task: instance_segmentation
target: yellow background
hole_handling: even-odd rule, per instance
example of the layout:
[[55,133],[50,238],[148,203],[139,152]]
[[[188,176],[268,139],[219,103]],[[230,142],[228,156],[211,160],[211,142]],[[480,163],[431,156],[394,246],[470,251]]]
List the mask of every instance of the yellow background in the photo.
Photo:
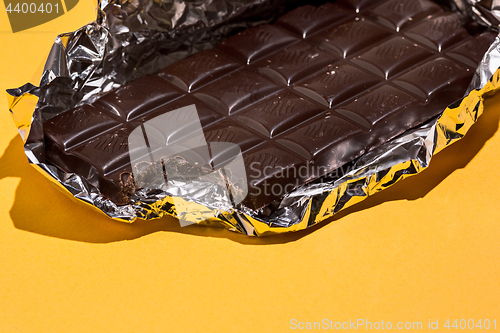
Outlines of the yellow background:
[[[436,156],[429,169],[417,176],[406,180],[311,230],[263,239],[252,239],[223,230],[194,226],[181,228],[173,218],[125,224],[111,220],[63,195],[28,163],[19,137],[9,114],[5,93],[0,94],[0,332],[290,332],[290,320],[306,321],[364,319],[374,322],[422,322],[427,329],[429,319],[438,320],[441,328],[446,319],[496,319],[500,327],[500,214],[499,206],[500,172],[500,96],[487,101],[485,113],[465,138]],[[43,62],[57,33],[74,30],[93,19],[95,4],[90,0],[81,0],[75,9],[52,22],[12,35],[5,12],[0,12],[0,90],[20,86],[29,80]]]

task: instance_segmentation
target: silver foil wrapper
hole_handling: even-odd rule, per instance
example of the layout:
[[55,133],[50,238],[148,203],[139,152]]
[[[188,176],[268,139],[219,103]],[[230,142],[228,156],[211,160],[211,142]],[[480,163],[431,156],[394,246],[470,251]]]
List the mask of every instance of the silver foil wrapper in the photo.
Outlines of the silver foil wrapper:
[[[25,151],[30,163],[70,195],[116,219],[131,222],[137,218],[150,219],[171,215],[192,223],[220,226],[251,236],[261,236],[304,229],[321,221],[406,177],[419,173],[428,166],[434,154],[463,137],[482,112],[484,96],[499,88],[500,40],[498,36],[484,56],[464,97],[446,109],[441,116],[386,143],[324,177],[295,189],[273,205],[273,209],[254,211],[245,207],[235,209],[218,195],[219,187],[210,183],[178,183],[178,188],[152,194],[141,189],[133,195],[131,204],[119,206],[102,196],[99,190],[80,175],[63,172],[45,161],[43,121],[83,103],[91,103],[104,94],[134,79],[153,73],[178,60],[200,51],[212,48],[230,35],[247,28],[271,21],[288,10],[302,3],[298,1],[249,0],[245,1],[215,0],[187,1],[170,0],[161,2],[149,0],[129,1],[100,1],[95,21],[73,32],[59,35],[53,45],[38,86],[29,83],[16,89],[10,89],[10,110],[25,144]],[[497,31],[500,20],[500,1],[438,0],[472,18],[479,23]]]

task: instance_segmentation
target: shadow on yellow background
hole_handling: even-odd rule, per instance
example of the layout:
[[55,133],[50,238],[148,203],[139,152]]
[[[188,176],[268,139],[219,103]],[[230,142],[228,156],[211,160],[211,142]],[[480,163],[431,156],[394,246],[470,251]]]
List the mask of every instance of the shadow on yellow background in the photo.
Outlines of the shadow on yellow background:
[[261,238],[252,238],[224,230],[195,225],[181,228],[178,221],[171,217],[148,221],[138,220],[131,224],[115,221],[64,195],[42,175],[29,165],[23,152],[22,141],[19,135],[12,139],[0,160],[0,179],[7,177],[19,177],[21,180],[17,189],[15,201],[9,213],[16,228],[52,237],[91,243],[106,243],[134,239],[159,231],[171,232],[210,237],[223,237],[243,244],[260,245],[285,243],[298,240],[312,232],[357,211],[376,206],[388,201],[401,200],[414,200],[422,198],[454,171],[466,166],[498,129],[500,118],[500,107],[491,107],[492,101],[487,100],[485,112],[471,129],[465,138],[452,145],[434,157],[430,167],[415,177],[411,177],[376,195],[344,211],[318,225],[303,231]]

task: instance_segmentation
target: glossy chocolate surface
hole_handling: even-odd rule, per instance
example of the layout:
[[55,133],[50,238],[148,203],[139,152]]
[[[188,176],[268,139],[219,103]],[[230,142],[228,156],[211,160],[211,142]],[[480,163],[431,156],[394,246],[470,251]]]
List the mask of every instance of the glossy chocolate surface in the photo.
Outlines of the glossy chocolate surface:
[[[446,106],[463,97],[478,64],[495,37],[493,32],[469,33],[458,15],[445,10],[431,1],[381,0],[342,0],[317,7],[309,5],[298,8],[284,15],[272,25],[264,25],[250,29],[228,39],[213,50],[203,51],[170,65],[157,74],[140,79],[104,96],[91,105],[83,105],[49,120],[44,125],[47,148],[47,159],[64,171],[78,173],[100,188],[101,192],[118,204],[126,204],[135,190],[128,151],[128,136],[135,128],[159,115],[195,103],[207,143],[226,142],[237,144],[242,151],[247,173],[249,193],[243,204],[252,209],[258,209],[281,197],[294,188],[331,172],[399,134],[440,114]],[[222,150],[213,155],[207,165],[220,165],[231,154]],[[182,139],[180,130],[166,137],[168,142]]]

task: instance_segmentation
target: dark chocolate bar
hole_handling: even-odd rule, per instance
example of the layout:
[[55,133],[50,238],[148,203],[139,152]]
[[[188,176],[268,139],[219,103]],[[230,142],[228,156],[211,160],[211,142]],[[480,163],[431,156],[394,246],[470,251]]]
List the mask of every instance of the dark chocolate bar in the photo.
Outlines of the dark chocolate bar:
[[[79,106],[45,122],[44,127],[47,160],[64,171],[77,173],[99,188],[102,194],[118,204],[127,204],[137,187],[133,179],[127,138],[134,129],[161,114],[195,104],[207,143],[226,142],[237,144],[242,151],[246,169],[249,193],[242,204],[254,210],[264,207],[293,189],[327,174],[409,129],[438,115],[450,104],[462,98],[483,55],[495,37],[495,33],[471,28],[458,14],[446,10],[432,1],[382,0],[342,0],[317,6],[307,5],[285,14],[272,25],[265,24],[245,31],[228,39],[212,50],[203,51],[170,65],[157,74],[134,81],[102,97],[92,104]],[[206,161],[210,169],[214,161]],[[223,151],[218,158],[225,159]]]

